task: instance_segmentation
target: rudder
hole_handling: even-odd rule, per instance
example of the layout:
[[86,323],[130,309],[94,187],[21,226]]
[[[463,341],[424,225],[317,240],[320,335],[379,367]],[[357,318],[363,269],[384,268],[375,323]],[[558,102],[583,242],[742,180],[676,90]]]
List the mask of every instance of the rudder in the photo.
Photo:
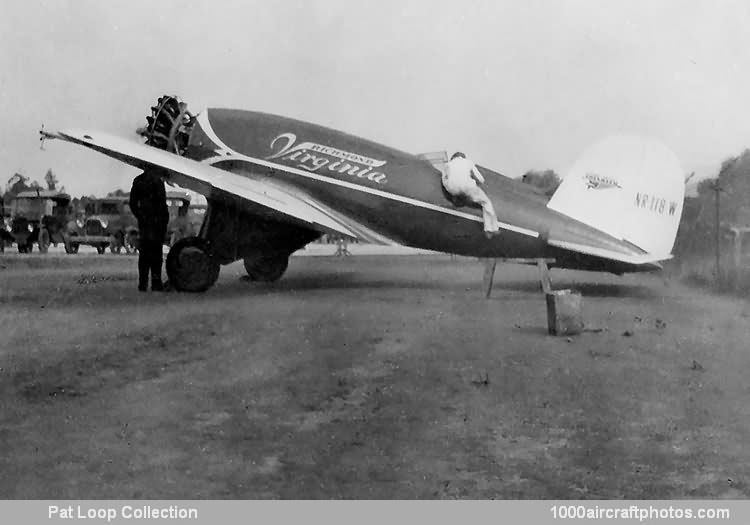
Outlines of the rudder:
[[549,202],[548,207],[618,238],[629,242],[654,256],[654,260],[669,259],[673,247],[682,211],[684,196],[684,182],[683,173],[677,158],[673,152],[659,141],[636,136],[617,135],[605,139],[588,148],[571,169]]

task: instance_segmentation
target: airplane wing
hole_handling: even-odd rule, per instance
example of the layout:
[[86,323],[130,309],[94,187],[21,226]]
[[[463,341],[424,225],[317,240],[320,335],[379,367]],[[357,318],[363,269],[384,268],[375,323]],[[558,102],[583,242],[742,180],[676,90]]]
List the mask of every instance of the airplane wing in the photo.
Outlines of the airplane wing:
[[280,219],[302,224],[318,232],[339,234],[358,239],[364,242],[383,245],[396,245],[397,243],[360,224],[351,218],[324,205],[305,192],[279,180],[264,175],[250,176],[240,175],[183,157],[149,146],[101,132],[91,132],[79,130],[67,130],[55,133],[41,132],[45,138],[56,138],[86,147],[140,169],[156,167],[166,170],[170,181],[209,197],[217,193],[224,193],[241,198],[252,208],[259,208],[265,216],[274,216]]

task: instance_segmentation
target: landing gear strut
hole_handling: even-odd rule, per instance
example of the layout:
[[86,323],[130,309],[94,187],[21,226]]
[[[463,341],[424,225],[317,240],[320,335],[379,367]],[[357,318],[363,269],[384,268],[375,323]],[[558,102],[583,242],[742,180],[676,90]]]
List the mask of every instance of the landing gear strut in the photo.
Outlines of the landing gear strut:
[[175,243],[169,251],[166,262],[166,270],[170,284],[178,291],[193,292],[203,292],[212,286],[219,277],[220,265],[211,254],[207,241],[199,237],[186,237]]

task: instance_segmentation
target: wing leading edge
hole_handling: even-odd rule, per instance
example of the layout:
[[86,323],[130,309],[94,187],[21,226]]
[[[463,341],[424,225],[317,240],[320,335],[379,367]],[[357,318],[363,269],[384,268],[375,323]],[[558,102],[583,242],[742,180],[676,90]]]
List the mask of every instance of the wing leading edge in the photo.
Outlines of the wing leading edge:
[[230,172],[158,149],[101,132],[90,132],[78,130],[67,130],[56,133],[43,133],[48,138],[56,138],[86,147],[140,169],[155,167],[166,170],[170,181],[209,197],[216,193],[226,193],[243,199],[254,205],[262,207],[283,220],[303,223],[308,227],[322,233],[339,234],[355,238],[368,243],[393,246],[397,243],[360,224],[355,220],[326,206],[299,189],[278,180],[255,178]]

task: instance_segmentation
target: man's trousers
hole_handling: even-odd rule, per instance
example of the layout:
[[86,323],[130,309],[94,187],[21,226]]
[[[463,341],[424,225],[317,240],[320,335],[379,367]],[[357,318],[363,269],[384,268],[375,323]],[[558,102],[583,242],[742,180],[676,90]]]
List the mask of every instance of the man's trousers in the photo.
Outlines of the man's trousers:
[[162,242],[158,240],[148,239],[140,239],[139,248],[138,270],[139,276],[139,281],[138,286],[139,290],[146,290],[149,279],[149,273],[151,277],[152,290],[162,290],[161,270],[163,259],[163,251]]

